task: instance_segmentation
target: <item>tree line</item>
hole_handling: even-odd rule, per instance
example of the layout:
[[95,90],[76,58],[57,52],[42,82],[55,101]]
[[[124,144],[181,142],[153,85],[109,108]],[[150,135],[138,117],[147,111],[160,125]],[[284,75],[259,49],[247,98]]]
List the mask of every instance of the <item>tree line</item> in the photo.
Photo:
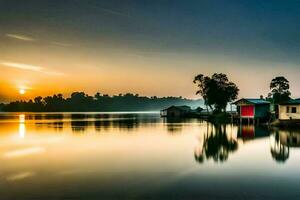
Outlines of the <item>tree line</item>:
[[32,100],[24,101],[16,101],[6,104],[2,104],[2,111],[15,112],[59,112],[63,111],[68,112],[99,111],[97,112],[116,111],[157,111],[172,105],[188,105],[193,107],[202,104],[202,100],[192,100],[180,97],[161,97],[151,96],[153,97],[140,96],[137,94],[133,94],[129,93],[110,96],[105,94],[96,93],[93,97],[83,92],[73,92],[70,97],[64,98],[63,94],[55,94],[52,96],[41,97],[41,96],[36,97]]

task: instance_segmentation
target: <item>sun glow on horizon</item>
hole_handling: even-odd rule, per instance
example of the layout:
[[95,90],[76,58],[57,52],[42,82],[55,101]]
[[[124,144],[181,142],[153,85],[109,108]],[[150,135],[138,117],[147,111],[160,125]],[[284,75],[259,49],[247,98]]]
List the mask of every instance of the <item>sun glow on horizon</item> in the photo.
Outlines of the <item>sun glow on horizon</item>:
[[25,89],[21,88],[20,90],[19,88],[19,92],[22,96],[23,95],[26,93]]

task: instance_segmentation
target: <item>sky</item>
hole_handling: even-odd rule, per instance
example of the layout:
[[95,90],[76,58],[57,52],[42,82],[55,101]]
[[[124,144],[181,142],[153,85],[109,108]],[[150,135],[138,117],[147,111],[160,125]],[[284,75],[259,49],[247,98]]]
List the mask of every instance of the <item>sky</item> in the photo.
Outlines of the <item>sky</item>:
[[300,0],[271,0],[267,1],[255,0],[191,0],[187,1],[175,0],[66,0],[0,0],[0,102],[32,98],[39,95],[43,96],[61,93],[67,96],[74,91],[83,91],[91,95],[97,92],[110,95],[129,92],[149,96],[181,96],[189,98],[198,98],[195,94],[197,88],[192,82],[195,75],[200,74],[211,75],[215,73],[226,73],[231,81],[235,82],[240,89],[239,97],[257,97],[268,94],[270,80],[276,76],[284,76],[290,81],[292,97],[300,97],[300,36]]

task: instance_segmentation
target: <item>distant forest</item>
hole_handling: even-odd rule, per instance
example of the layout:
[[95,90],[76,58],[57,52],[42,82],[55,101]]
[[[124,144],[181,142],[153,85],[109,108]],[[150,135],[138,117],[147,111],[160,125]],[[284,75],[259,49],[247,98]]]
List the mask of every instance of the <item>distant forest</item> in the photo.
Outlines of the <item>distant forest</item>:
[[89,95],[83,92],[73,92],[69,98],[64,98],[62,94],[56,94],[52,96],[43,97],[39,96],[32,100],[26,101],[16,101],[6,104],[0,104],[0,110],[10,112],[58,112],[62,111],[69,112],[78,112],[89,111],[91,112],[96,111],[100,112],[113,111],[158,111],[172,105],[186,105],[195,108],[203,105],[203,100],[193,100],[180,97],[158,97],[154,96],[150,97],[140,96],[137,94],[131,94],[131,93],[115,95],[111,96],[107,95],[98,93],[93,96],[89,96]]

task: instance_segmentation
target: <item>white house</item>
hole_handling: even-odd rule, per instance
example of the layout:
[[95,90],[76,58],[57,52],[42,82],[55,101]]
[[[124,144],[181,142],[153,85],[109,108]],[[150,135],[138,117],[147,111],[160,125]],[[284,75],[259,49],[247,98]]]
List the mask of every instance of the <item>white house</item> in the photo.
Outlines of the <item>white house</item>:
[[294,99],[290,100],[285,103],[280,104],[279,107],[279,120],[300,120],[300,99]]

